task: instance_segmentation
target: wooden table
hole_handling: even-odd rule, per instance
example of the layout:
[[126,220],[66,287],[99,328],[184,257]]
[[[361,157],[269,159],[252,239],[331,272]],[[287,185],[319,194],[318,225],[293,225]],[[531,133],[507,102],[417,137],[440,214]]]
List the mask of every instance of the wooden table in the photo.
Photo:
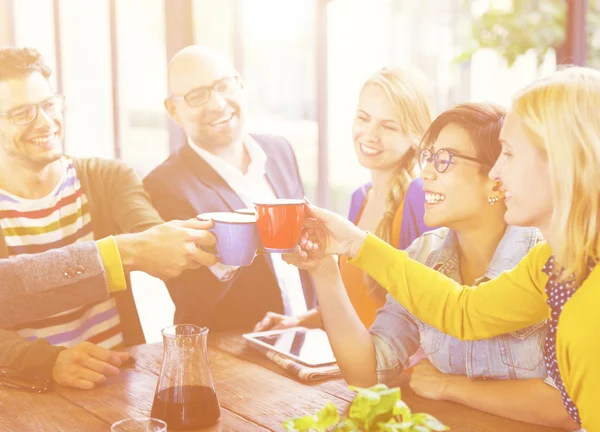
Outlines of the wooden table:
[[[222,411],[220,422],[204,431],[242,432],[249,431],[282,431],[281,423],[287,418],[315,412],[327,402],[332,400],[341,411],[347,408],[354,395],[341,379],[309,384],[298,381],[288,376],[276,365],[248,346],[239,335],[213,335],[209,336],[209,357],[213,376]],[[36,431],[51,432],[80,431],[84,432],[109,431],[112,423],[127,417],[149,416],[160,368],[162,344],[134,346],[131,351],[136,359],[135,366],[121,370],[119,376],[109,379],[105,385],[90,391],[84,391],[59,387],[56,391],[41,395],[17,391],[0,390],[0,432],[23,432]],[[406,377],[400,381],[403,400],[416,412],[426,412],[432,414],[451,427],[453,432],[550,432],[558,430],[529,425],[501,418],[452,403],[431,401],[416,396],[408,387]]]

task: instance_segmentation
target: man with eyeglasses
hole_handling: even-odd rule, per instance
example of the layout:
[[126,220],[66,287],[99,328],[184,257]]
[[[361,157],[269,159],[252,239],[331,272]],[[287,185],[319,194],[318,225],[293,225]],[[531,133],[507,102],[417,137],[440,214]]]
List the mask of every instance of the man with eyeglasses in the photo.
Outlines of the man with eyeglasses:
[[[232,211],[253,206],[253,202],[272,200],[276,198],[303,198],[304,194],[296,159],[290,144],[280,136],[248,134],[246,126],[248,111],[244,82],[227,57],[203,47],[190,46],[177,53],[170,62],[168,72],[168,85],[170,94],[164,102],[170,116],[185,132],[187,139],[178,150],[144,179],[144,184],[161,216],[166,220],[192,217],[205,212]],[[228,268],[220,264],[185,273],[180,277],[167,282],[167,286],[176,307],[175,323],[192,323],[216,330],[238,329],[249,330],[269,311],[298,316],[315,306],[316,298],[310,277],[282,260],[281,255],[258,255],[250,266],[239,269]]]
[[[30,259],[19,260],[24,264],[13,277],[0,280],[1,293],[12,292],[4,297],[2,307],[12,307],[11,317],[22,316],[19,324],[5,318],[0,331],[0,370],[12,369],[70,386],[87,389],[105,381],[107,376],[117,374],[120,363],[129,357],[118,349],[143,337],[133,298],[127,287],[126,276],[130,271],[139,270],[164,279],[176,276],[185,270],[216,263],[216,257],[200,249],[201,245],[215,245],[214,236],[206,230],[212,225],[195,220],[164,222],[153,208],[141,183],[133,171],[119,161],[74,158],[64,155],[62,149],[64,98],[53,92],[48,80],[50,72],[39,53],[32,49],[0,48],[0,260],[26,254]],[[77,293],[65,288],[89,275],[99,275],[104,279],[105,293],[98,289],[97,280]],[[87,253],[80,250],[77,256],[43,253],[76,244],[87,244]],[[40,274],[35,271],[50,271],[49,259],[54,263],[52,273]],[[36,282],[41,286],[31,287]]]

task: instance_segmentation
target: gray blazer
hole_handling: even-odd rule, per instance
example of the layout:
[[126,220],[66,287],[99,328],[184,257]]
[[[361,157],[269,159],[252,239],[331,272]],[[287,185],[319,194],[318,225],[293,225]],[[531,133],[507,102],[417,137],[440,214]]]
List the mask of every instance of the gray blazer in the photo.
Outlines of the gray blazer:
[[17,325],[42,319],[58,313],[107,299],[108,292],[104,269],[96,244],[92,240],[37,254],[16,256],[11,258],[0,259],[0,329],[10,328]]

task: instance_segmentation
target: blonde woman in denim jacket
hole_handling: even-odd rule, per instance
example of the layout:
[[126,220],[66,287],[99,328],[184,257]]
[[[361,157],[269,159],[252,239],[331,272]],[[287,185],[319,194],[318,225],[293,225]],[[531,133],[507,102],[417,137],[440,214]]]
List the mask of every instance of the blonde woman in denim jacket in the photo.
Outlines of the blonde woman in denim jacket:
[[[545,321],[541,321],[521,330],[480,341],[461,341],[443,333],[417,319],[388,294],[386,306],[379,310],[370,331],[363,326],[348,301],[333,259],[326,258],[319,262],[303,261],[300,252],[284,257],[289,262],[310,269],[316,287],[324,325],[343,375],[349,383],[365,387],[378,381],[389,382],[411,364],[410,358],[422,347],[427,357],[414,366],[410,385],[420,396],[458,402],[491,413],[530,423],[573,430],[578,428],[563,406],[560,393],[549,378],[544,362]],[[499,135],[506,112],[493,104],[460,104],[443,113],[432,124],[421,142],[420,161],[423,169],[421,176],[426,197],[424,221],[427,225],[447,227],[426,233],[412,243],[407,252],[413,258],[464,284],[476,285],[514,267],[541,239],[536,229],[508,226],[504,220],[506,209],[502,199],[501,185],[487,177],[501,150]]]

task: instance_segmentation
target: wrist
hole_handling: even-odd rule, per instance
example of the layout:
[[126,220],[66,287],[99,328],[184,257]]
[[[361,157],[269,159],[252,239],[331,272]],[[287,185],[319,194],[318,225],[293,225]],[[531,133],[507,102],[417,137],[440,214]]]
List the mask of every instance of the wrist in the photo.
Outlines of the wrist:
[[463,394],[462,390],[465,386],[470,384],[471,380],[466,376],[448,374],[444,376],[442,388],[442,395],[444,400],[460,403],[462,403],[462,399],[461,395]]
[[351,241],[350,246],[348,251],[348,255],[349,259],[353,259],[357,256],[367,237],[368,233],[362,230],[357,229],[353,239]]
[[139,270],[137,257],[140,249],[140,234],[123,234],[114,237],[120,256],[124,272],[130,272],[135,270]]
[[321,317],[319,309],[315,308],[310,310],[303,314],[298,317],[298,322],[299,326],[310,328],[323,328],[322,324]]
[[330,255],[324,257],[318,264],[318,265],[311,269],[307,269],[308,273],[315,277],[321,277],[326,275],[330,275],[338,269],[338,265],[334,256]]

